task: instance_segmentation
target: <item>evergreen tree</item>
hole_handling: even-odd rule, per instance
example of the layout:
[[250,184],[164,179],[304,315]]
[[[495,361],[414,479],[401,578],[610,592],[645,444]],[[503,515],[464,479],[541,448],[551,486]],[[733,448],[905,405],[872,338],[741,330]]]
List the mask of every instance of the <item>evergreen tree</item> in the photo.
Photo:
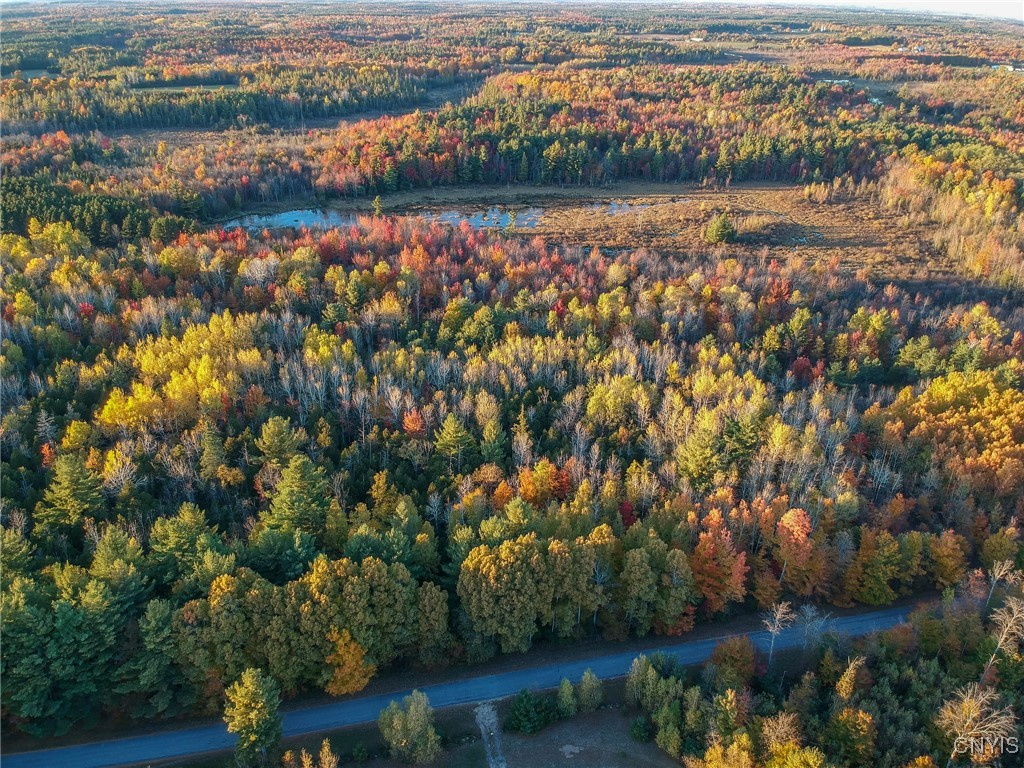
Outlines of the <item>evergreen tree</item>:
[[263,425],[259,438],[255,441],[255,445],[265,457],[265,461],[270,462],[280,468],[285,467],[296,454],[306,439],[305,431],[292,429],[289,420],[283,417],[276,416],[271,418]]
[[218,469],[225,464],[226,458],[223,442],[215,425],[207,423],[202,435],[202,453],[200,459],[200,476],[203,480],[210,481],[215,480],[218,476]]
[[449,467],[454,462],[456,471],[461,471],[462,460],[466,459],[474,444],[473,438],[454,414],[449,414],[435,437],[435,447],[438,453],[449,460]]
[[735,239],[736,233],[735,228],[727,214],[723,213],[714,217],[709,223],[706,228],[704,236],[706,242],[711,245],[729,242]]
[[508,438],[505,431],[496,419],[491,419],[483,427],[483,440],[481,444],[481,453],[483,461],[503,466],[507,463],[508,453]]
[[174,608],[170,602],[163,600],[152,600],[147,604],[145,614],[139,619],[139,633],[140,649],[119,671],[117,693],[137,696],[141,700],[133,704],[130,711],[133,717],[172,717],[187,711],[196,700],[196,693],[176,661],[177,646],[172,627]]
[[330,506],[330,492],[322,469],[318,467],[303,453],[292,457],[288,465],[283,471],[268,512],[262,517],[267,527],[284,531],[304,530],[321,540],[326,530],[327,517]]
[[68,534],[80,526],[84,518],[96,518],[102,516],[104,509],[100,478],[87,468],[78,455],[65,455],[57,458],[53,465],[54,473],[51,481],[35,511],[36,534],[44,540],[51,540],[56,533]]

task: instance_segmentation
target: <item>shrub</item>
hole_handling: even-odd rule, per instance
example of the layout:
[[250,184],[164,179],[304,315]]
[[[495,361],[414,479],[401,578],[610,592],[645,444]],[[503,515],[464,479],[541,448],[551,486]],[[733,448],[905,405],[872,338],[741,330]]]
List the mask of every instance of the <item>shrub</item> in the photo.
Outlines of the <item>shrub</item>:
[[633,719],[630,726],[630,735],[635,741],[645,743],[650,741],[653,736],[653,726],[646,716],[641,715]]
[[557,719],[557,712],[550,699],[538,696],[524,689],[514,699],[507,719],[505,723],[505,730],[527,734],[537,733]]

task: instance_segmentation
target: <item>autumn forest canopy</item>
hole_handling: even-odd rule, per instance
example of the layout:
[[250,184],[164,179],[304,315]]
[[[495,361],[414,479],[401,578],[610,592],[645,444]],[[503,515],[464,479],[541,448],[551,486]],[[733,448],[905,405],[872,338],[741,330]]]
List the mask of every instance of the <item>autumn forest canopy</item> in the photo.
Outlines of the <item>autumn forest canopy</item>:
[[[26,745],[112,722],[124,726],[245,709],[244,700],[354,695],[375,679],[482,663],[535,648],[685,635],[698,627],[791,607],[811,628],[827,611],[866,610],[915,596],[926,601],[906,625],[860,642],[810,630],[802,659],[779,662],[740,640],[722,646],[702,672],[641,656],[625,684],[633,735],[691,767],[917,768],[946,765],[970,703],[1014,737],[1024,714],[1024,294],[1024,28],[1018,23],[847,12],[734,7],[225,5],[145,4],[5,6],[0,111],[3,122],[0,257],[2,728]],[[517,699],[511,719],[520,731],[598,708],[599,696],[582,685],[549,704]],[[236,226],[239,218],[318,208],[346,212],[345,226]],[[417,698],[383,716],[381,730],[403,728],[426,704]],[[464,208],[508,208],[501,227],[474,225]],[[441,748],[430,741],[392,754],[417,762]],[[1013,766],[995,749],[982,762]],[[455,208],[454,220],[419,214]],[[536,222],[516,218],[537,204]]]

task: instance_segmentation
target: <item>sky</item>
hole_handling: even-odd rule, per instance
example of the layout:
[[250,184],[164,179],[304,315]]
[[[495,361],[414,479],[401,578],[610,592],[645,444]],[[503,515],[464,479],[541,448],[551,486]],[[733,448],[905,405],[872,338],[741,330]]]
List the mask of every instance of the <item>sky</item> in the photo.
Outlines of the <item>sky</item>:
[[[750,5],[754,4],[800,6],[836,7],[849,9],[866,8],[875,10],[906,11],[946,14],[963,17],[968,16],[996,17],[1024,22],[1024,0],[717,0],[719,2]],[[684,0],[684,2],[707,2],[710,0]],[[587,0],[569,0],[576,3],[585,3]],[[54,2],[60,0],[40,0],[44,2]],[[606,2],[609,0],[597,0],[597,2]],[[114,3],[120,0],[107,0]]]
[[968,15],[1006,18],[1024,21],[1024,0],[767,0],[766,4],[779,5],[804,5],[833,6],[847,8],[867,8],[891,10],[904,10],[964,16]]

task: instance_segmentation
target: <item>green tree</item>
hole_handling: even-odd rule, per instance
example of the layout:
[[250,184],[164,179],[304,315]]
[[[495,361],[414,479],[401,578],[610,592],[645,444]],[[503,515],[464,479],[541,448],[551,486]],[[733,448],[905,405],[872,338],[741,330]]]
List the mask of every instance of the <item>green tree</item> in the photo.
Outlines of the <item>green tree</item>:
[[144,600],[151,582],[146,574],[146,564],[142,548],[136,540],[117,527],[108,526],[97,543],[89,571],[91,576],[107,584],[115,598],[127,608],[132,608]]
[[227,689],[224,719],[228,726],[228,731],[238,735],[235,751],[237,761],[243,765],[248,765],[258,761],[267,764],[267,752],[278,743],[282,732],[282,721],[279,712],[280,692],[276,682],[256,668],[247,668],[239,679]]
[[620,575],[621,587],[621,607],[629,627],[635,627],[638,634],[644,636],[650,629],[658,596],[656,575],[651,567],[647,550],[641,548],[631,550],[624,556],[622,570]]
[[210,481],[215,480],[218,475],[218,469],[225,464],[226,458],[223,441],[215,425],[211,423],[207,423],[202,435],[202,451],[200,459],[200,476],[203,480]]
[[506,462],[508,449],[508,436],[496,418],[488,421],[483,428],[483,440],[481,444],[481,451],[482,457],[485,462],[496,464],[500,466]]
[[707,493],[712,489],[716,474],[724,470],[725,444],[720,434],[718,421],[713,411],[705,410],[698,413],[694,427],[676,451],[676,461],[680,471],[689,481],[692,487],[699,493]]
[[26,577],[30,575],[34,558],[34,548],[29,540],[18,530],[11,528],[3,528],[0,532],[0,588],[6,590],[16,577]]
[[433,582],[425,582],[420,585],[418,592],[418,613],[419,635],[417,646],[420,662],[428,666],[442,664],[447,660],[453,641],[448,625],[449,608],[448,603],[448,593]]
[[665,560],[665,566],[659,578],[654,616],[656,630],[668,634],[682,634],[692,628],[694,608],[700,598],[686,554],[680,549],[668,550]]
[[557,718],[557,713],[549,698],[539,696],[524,688],[513,700],[504,727],[507,730],[527,734],[532,734],[541,731]]
[[402,700],[401,706],[393,700],[379,715],[378,724],[380,731],[394,758],[419,764],[428,764],[441,755],[440,737],[434,725],[433,711],[425,694],[415,690]]
[[557,707],[559,714],[562,718],[569,718],[574,716],[577,712],[578,707],[575,692],[572,684],[570,680],[563,678],[560,684],[556,700]]
[[586,713],[594,711],[600,706],[603,700],[603,684],[592,670],[587,669],[583,675],[577,691],[578,705],[579,711]]
[[57,595],[25,579],[16,579],[10,589],[4,591],[2,601],[3,629],[3,650],[0,674],[3,678],[2,697],[4,712],[20,720],[20,728],[36,736],[61,735],[80,722],[96,722],[115,671],[117,642],[124,629],[126,617],[105,584],[89,577],[82,569],[75,566],[57,566],[53,572]]
[[899,576],[900,560],[899,544],[888,531],[877,532],[867,528],[862,528],[861,542],[857,555],[846,576],[847,590],[854,599],[870,605],[881,605],[890,603],[897,597],[892,584]]
[[306,440],[306,436],[303,430],[293,430],[287,417],[273,416],[263,425],[259,438],[255,441],[255,445],[265,457],[265,461],[270,462],[280,468],[284,468],[295,455]]
[[35,511],[36,532],[43,541],[51,541],[56,533],[70,533],[81,525],[83,518],[95,518],[101,516],[104,506],[101,490],[101,479],[88,469],[78,455],[65,455],[57,458],[53,465],[54,471],[52,479]]
[[153,525],[149,540],[151,568],[160,582],[171,584],[196,573],[207,553],[227,555],[228,549],[216,528],[208,525],[203,511],[195,504],[183,503],[175,516],[158,518]]
[[172,626],[174,608],[168,600],[152,600],[146,606],[145,612],[139,621],[139,649],[119,671],[118,693],[135,697],[130,710],[133,717],[171,717],[187,711],[196,700],[196,693],[176,662],[177,646]]
[[267,513],[263,517],[264,524],[269,528],[285,531],[304,530],[321,540],[326,529],[327,517],[330,506],[330,491],[322,468],[318,467],[303,453],[292,457],[288,465],[283,471]]
[[723,213],[714,217],[708,224],[705,230],[704,238],[707,243],[713,245],[732,241],[736,237],[736,232],[735,228],[727,214]]
[[463,562],[457,587],[459,597],[476,630],[485,636],[497,637],[504,652],[527,651],[537,628],[537,618],[551,610],[551,585],[547,578],[545,561],[533,533],[503,542],[496,547],[482,545],[474,548]]
[[461,471],[462,462],[467,456],[474,446],[474,439],[455,415],[450,413],[446,418],[435,437],[435,447],[438,453],[449,460],[449,467],[453,462],[457,471]]

